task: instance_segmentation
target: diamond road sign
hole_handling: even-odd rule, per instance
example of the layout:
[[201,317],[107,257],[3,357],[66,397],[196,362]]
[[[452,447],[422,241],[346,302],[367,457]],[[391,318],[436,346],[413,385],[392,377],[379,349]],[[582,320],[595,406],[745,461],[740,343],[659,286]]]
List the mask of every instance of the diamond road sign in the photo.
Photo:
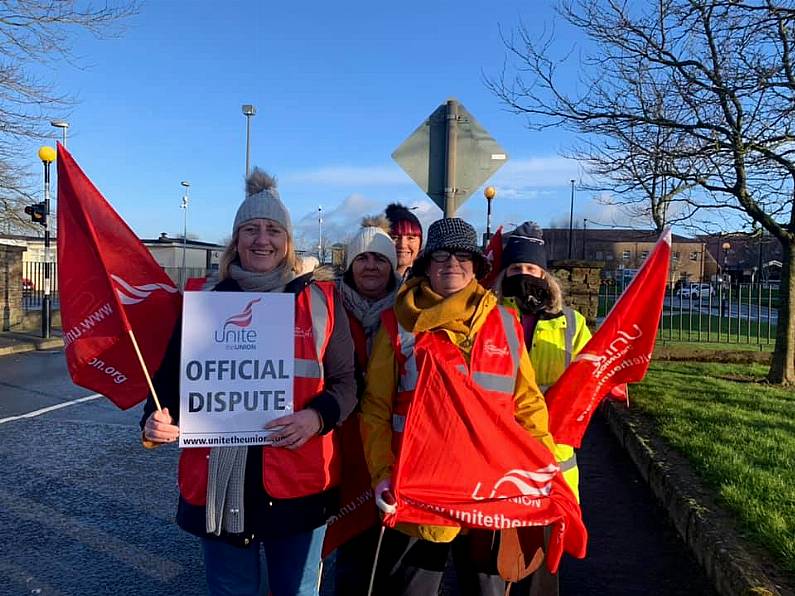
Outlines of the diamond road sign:
[[[445,170],[447,159],[446,147],[447,143],[447,104],[442,104],[393,152],[392,157],[401,167],[440,208],[445,209]],[[451,182],[454,189],[454,211],[461,205],[509,159],[506,152],[461,104],[457,104],[458,116],[456,123],[455,162],[455,179]]]

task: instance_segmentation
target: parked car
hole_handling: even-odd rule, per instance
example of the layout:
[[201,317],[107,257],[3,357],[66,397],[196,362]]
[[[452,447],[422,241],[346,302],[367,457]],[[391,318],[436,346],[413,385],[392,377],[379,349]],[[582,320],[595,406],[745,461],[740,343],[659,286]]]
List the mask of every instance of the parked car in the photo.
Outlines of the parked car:
[[707,299],[711,296],[715,296],[715,288],[711,285],[706,283],[698,284],[694,283],[689,285],[684,285],[675,292],[675,295],[683,299],[687,299],[691,298],[696,299],[702,298]]

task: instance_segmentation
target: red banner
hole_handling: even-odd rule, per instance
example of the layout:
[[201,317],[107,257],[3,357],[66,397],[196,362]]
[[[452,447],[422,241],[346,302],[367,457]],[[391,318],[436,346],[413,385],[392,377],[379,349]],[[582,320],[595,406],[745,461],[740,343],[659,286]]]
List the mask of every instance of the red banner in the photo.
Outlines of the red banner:
[[402,445],[393,479],[394,494],[397,501],[397,513],[385,517],[384,523],[391,528],[402,522],[487,529],[494,531],[515,527],[552,525],[553,530],[546,562],[552,572],[556,570],[563,550],[579,558],[584,557],[587,535],[576,499],[564,481],[552,454],[515,421],[512,401],[505,403],[485,394],[465,376],[438,361],[433,349],[433,336],[425,335],[418,343],[415,353],[421,369],[416,391],[407,417]]
[[593,412],[603,397],[619,384],[638,382],[643,379],[650,363],[664,300],[671,253],[671,231],[667,230],[663,233],[649,257],[614,306],[597,331],[558,380],[545,394],[549,411],[550,429],[557,442],[579,447]]
[[132,328],[150,375],[159,367],[181,308],[181,296],[176,286],[118,214],[111,207],[62,145],[58,143],[58,231],[57,238],[60,305],[67,364],[73,383],[104,395],[120,408],[126,409],[144,400],[150,391],[129,335]]
[[484,251],[484,253],[491,266],[490,271],[480,282],[483,287],[490,288],[492,287],[497,277],[501,271],[501,267],[503,243],[502,226],[500,226],[491,238]]

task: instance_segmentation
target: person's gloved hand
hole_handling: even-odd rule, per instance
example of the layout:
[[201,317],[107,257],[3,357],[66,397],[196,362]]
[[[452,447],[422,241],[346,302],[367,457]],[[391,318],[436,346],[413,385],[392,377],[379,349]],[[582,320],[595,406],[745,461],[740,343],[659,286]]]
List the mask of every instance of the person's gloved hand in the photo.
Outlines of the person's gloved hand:
[[387,478],[379,482],[374,491],[376,506],[385,514],[395,514],[397,510],[396,504],[396,500],[392,491],[391,478]]

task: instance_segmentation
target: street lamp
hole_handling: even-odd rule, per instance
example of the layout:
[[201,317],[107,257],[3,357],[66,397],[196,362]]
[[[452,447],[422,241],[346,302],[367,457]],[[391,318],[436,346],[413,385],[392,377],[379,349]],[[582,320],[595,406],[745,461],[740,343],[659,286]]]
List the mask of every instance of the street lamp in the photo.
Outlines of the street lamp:
[[586,245],[587,225],[588,219],[584,217],[583,222],[583,227],[582,250],[582,260],[585,260],[586,256]]
[[66,144],[67,134],[67,130],[70,126],[67,121],[57,119],[50,122],[51,126],[62,129],[62,144],[65,148]]
[[318,260],[320,265],[323,265],[324,261],[323,259],[322,240],[322,207],[320,204],[318,207],[318,231],[319,235],[318,240]]
[[38,156],[41,160],[44,168],[44,215],[42,223],[44,227],[45,274],[44,291],[41,320],[42,330],[42,337],[46,339],[50,337],[51,327],[51,281],[49,216],[50,210],[50,163],[56,159],[56,152],[50,146],[42,146],[38,152]]
[[186,260],[187,238],[187,216],[189,200],[189,192],[190,182],[182,180],[180,185],[185,188],[185,193],[182,198],[181,208],[184,209],[183,228],[183,248],[182,261],[181,284],[183,291],[186,283]]
[[487,216],[486,229],[483,240],[483,244],[484,248],[487,246],[492,235],[490,231],[491,213],[491,201],[495,198],[496,194],[496,190],[493,186],[489,186],[484,189],[484,196],[487,201]]
[[256,109],[254,105],[250,104],[244,104],[242,107],[242,112],[246,117],[246,147],[245,170],[246,179],[248,178],[250,167],[250,125],[251,117],[256,114]]
[[731,248],[731,244],[728,242],[723,242],[721,246],[723,253],[723,261],[721,271],[722,283],[725,284],[726,273],[725,272],[726,267],[727,253]]
[[575,179],[570,179],[571,187],[571,192],[570,213],[569,236],[568,259],[572,259],[573,255],[573,213],[575,193]]

